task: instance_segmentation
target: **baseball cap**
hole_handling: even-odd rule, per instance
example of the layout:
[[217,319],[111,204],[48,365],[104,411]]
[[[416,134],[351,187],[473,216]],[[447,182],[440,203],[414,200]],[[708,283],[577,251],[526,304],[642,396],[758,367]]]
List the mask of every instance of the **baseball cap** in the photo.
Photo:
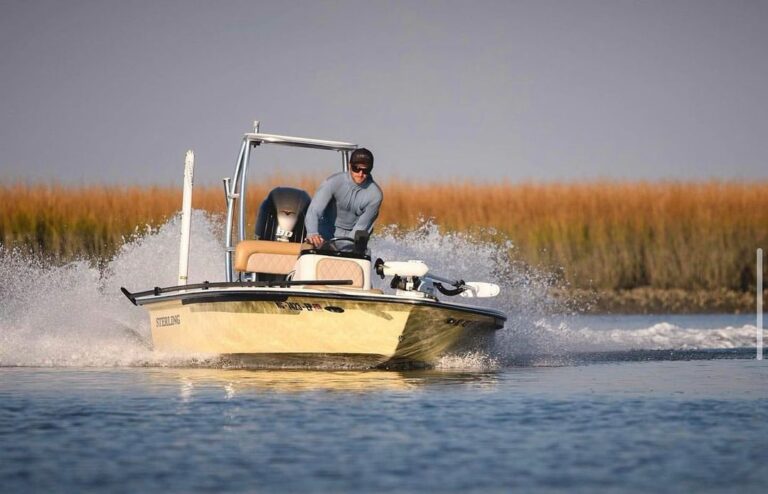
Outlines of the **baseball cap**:
[[369,168],[369,170],[373,168],[374,158],[372,152],[365,148],[360,148],[353,151],[351,155],[349,160],[350,164],[354,164]]

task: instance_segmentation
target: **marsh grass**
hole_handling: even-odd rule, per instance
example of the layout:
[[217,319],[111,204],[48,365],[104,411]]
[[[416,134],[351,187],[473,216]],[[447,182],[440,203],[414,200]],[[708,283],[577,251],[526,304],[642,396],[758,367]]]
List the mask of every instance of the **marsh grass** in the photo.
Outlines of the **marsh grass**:
[[[394,224],[413,228],[424,218],[433,218],[443,229],[469,232],[495,241],[511,240],[510,256],[531,266],[558,273],[565,285],[576,288],[617,290],[640,287],[694,290],[751,290],[755,286],[754,259],[756,247],[768,248],[768,183],[697,182],[693,183],[608,182],[548,184],[413,183],[397,180],[383,183],[385,198],[378,225]],[[108,258],[132,235],[160,226],[179,210],[181,190],[166,187],[82,186],[19,183],[0,186],[0,241],[7,248],[17,247],[66,260],[75,257]],[[289,183],[313,193],[318,177],[289,178],[277,176],[251,187],[248,198],[252,217],[265,194],[275,185]],[[222,187],[196,187],[192,207],[215,213],[225,212]]]
[[509,237],[515,245],[511,255],[532,265],[560,272],[569,286],[605,289],[624,289],[644,286],[662,288],[746,290],[754,286],[755,248],[768,245],[768,183],[753,184],[720,182],[694,183],[648,183],[597,182],[569,184],[500,184],[496,185],[454,184],[411,185],[402,183],[387,189],[387,215],[394,213],[411,225],[417,214],[435,217],[440,224],[448,229],[469,230],[479,227],[493,227]]

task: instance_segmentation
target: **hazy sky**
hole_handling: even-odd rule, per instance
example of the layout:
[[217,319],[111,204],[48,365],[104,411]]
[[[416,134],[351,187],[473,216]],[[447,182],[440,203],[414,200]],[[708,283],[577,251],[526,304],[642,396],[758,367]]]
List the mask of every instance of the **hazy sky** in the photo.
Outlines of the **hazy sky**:
[[[211,183],[231,174],[242,134],[259,118],[264,132],[357,142],[375,152],[377,178],[511,180],[768,178],[768,1],[747,0],[475,1],[152,1],[0,0],[0,180],[55,180],[73,183],[180,183],[185,149],[197,151],[196,181]],[[300,153],[286,161],[270,156],[260,164],[268,169],[292,167],[301,174],[321,165],[321,175],[338,168],[335,154],[310,156]]]

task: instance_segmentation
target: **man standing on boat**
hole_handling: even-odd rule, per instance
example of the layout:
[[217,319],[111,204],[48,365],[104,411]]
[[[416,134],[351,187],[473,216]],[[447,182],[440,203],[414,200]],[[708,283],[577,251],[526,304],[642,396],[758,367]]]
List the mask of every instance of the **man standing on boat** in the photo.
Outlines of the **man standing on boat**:
[[368,149],[360,148],[352,152],[349,162],[349,172],[339,172],[332,175],[322,183],[315,193],[307,212],[305,221],[307,240],[316,248],[320,247],[327,239],[343,237],[354,238],[354,231],[365,230],[370,236],[375,221],[378,216],[383,197],[381,189],[375,182],[371,174],[374,161],[373,155]]

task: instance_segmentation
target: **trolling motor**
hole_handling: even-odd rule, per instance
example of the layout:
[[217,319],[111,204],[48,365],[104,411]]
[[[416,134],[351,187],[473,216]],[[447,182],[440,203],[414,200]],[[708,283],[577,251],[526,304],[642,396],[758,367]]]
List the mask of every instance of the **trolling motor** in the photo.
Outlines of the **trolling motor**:
[[447,296],[459,296],[471,298],[484,298],[497,296],[500,292],[499,286],[493,283],[479,282],[466,282],[461,279],[452,279],[429,273],[429,267],[421,260],[393,261],[386,262],[379,258],[374,264],[374,271],[383,279],[387,276],[392,276],[390,287],[396,290],[396,295],[435,297],[435,290]]

